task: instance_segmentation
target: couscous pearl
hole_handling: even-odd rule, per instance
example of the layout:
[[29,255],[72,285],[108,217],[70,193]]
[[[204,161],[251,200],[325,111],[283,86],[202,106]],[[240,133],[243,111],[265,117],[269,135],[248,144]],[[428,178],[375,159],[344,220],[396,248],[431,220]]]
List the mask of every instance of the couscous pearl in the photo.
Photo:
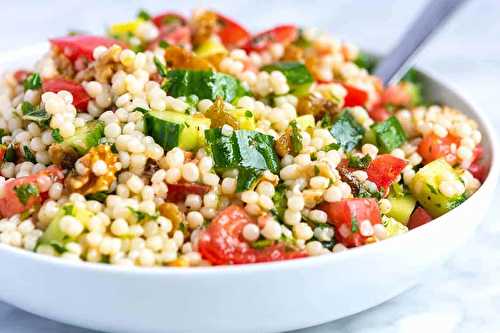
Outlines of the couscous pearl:
[[302,196],[303,195],[294,195],[287,200],[288,209],[295,211],[302,211],[300,210],[304,209],[304,200]]
[[92,172],[97,176],[101,176],[105,175],[108,171],[108,167],[106,163],[102,160],[97,160],[92,166]]
[[281,236],[281,228],[280,224],[272,219],[268,219],[264,226],[264,227],[261,231],[262,235],[267,239],[272,240],[278,240]]
[[128,179],[127,184],[127,185],[132,192],[136,193],[140,193],[143,188],[144,184],[142,180],[142,179],[135,175],[133,175]]
[[293,232],[296,238],[302,240],[308,240],[312,238],[314,234],[313,231],[310,226],[306,223],[299,223],[293,226]]
[[244,239],[250,242],[256,241],[259,238],[260,234],[260,230],[258,226],[256,224],[252,223],[249,223],[245,225],[242,232]]
[[191,229],[195,229],[203,225],[204,219],[203,215],[199,212],[195,211],[192,211],[188,213],[186,218],[189,226]]
[[183,165],[181,170],[182,174],[182,176],[186,181],[190,182],[194,182],[198,181],[200,175],[198,167],[193,163],[191,162]]
[[111,225],[111,231],[114,235],[119,236],[123,236],[127,235],[129,231],[129,227],[127,222],[124,219],[120,218],[118,219],[116,219]]
[[222,193],[228,195],[234,194],[236,190],[237,182],[235,178],[234,178],[226,177],[228,178],[224,178],[221,185]]
[[323,254],[324,249],[322,244],[318,241],[311,241],[306,244],[306,250],[310,256],[315,256]]
[[292,226],[295,225],[299,224],[302,219],[302,217],[301,212],[288,209],[286,209],[284,215],[284,219],[285,223]]
[[364,220],[359,223],[359,230],[361,235],[367,237],[372,236],[374,232],[373,226],[369,220]]

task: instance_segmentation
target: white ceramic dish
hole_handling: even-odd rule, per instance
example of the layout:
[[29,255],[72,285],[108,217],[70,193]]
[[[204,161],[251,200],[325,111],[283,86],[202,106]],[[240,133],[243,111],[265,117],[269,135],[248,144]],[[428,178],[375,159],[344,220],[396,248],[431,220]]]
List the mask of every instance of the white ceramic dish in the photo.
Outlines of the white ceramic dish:
[[[497,181],[499,169],[495,136],[486,119],[462,97],[429,75],[425,75],[428,97],[458,108],[478,121],[482,130],[485,152],[491,164],[489,177],[475,195],[455,210],[424,226],[401,236],[341,253],[277,263],[227,267],[181,269],[147,268],[130,269],[100,264],[72,263],[5,246],[0,244],[0,299],[25,310],[55,320],[79,326],[110,332],[275,332],[312,326],[353,314],[382,303],[415,285],[423,274],[443,261],[470,236],[487,211]],[[48,47],[46,43],[0,55],[0,70],[22,66],[29,67]]]

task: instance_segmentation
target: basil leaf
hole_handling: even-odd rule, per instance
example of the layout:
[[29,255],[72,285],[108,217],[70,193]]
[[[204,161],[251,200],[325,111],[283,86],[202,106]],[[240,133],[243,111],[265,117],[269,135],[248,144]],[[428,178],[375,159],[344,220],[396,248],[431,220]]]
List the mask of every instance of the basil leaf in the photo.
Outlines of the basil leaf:
[[42,85],[42,81],[40,75],[37,73],[32,73],[25,79],[23,83],[25,92],[27,90],[33,90],[40,89]]

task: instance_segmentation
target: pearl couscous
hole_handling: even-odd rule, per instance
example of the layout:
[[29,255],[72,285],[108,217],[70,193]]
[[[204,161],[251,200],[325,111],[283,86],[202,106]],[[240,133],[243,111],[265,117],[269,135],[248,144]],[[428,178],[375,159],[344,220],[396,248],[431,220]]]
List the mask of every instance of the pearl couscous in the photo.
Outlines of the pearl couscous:
[[51,48],[32,70],[19,70],[5,75],[0,88],[0,175],[0,243],[70,260],[123,265],[180,267],[254,263],[321,255],[384,240],[420,226],[458,206],[478,189],[488,172],[482,160],[481,134],[476,123],[455,109],[425,101],[417,72],[411,71],[400,84],[386,88],[370,73],[373,63],[354,46],[314,30],[285,24],[255,35],[227,17],[212,11],[198,10],[189,19],[169,12],[153,17],[143,10],[135,20],[112,25],[107,36],[72,35],[50,40]]

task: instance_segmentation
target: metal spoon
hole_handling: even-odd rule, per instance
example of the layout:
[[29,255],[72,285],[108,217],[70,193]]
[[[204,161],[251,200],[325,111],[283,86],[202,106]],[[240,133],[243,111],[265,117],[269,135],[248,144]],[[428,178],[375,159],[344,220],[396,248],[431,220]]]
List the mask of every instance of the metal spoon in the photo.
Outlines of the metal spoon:
[[440,26],[467,0],[430,0],[402,37],[396,46],[379,64],[373,73],[380,78],[385,85],[395,84],[401,79],[413,63],[414,58],[425,42],[429,40],[432,34],[437,31]]

